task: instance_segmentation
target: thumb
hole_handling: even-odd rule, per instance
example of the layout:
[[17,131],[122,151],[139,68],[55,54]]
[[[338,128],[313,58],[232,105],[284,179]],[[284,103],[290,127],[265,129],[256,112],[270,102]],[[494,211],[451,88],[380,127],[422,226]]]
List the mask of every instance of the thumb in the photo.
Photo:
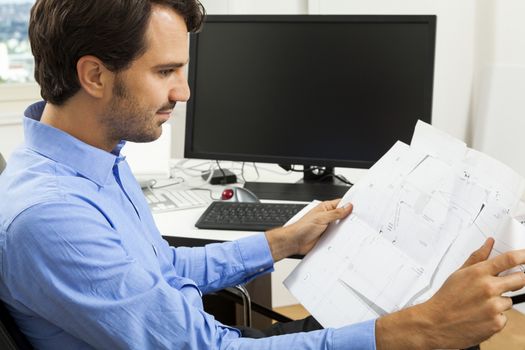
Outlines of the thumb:
[[469,257],[465,262],[461,268],[464,268],[486,260],[489,256],[494,244],[494,239],[492,238],[487,238],[487,239],[481,247],[472,253]]
[[321,222],[324,224],[328,224],[337,220],[342,219],[346,217],[351,213],[353,209],[353,205],[351,203],[347,203],[345,206],[338,208],[333,209],[322,213]]

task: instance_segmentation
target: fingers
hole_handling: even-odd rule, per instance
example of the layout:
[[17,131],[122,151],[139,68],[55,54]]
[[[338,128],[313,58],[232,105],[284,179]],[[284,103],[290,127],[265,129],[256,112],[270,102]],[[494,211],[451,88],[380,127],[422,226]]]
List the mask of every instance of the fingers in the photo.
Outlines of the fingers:
[[316,209],[324,211],[329,211],[337,208],[337,206],[339,203],[341,199],[339,198],[337,199],[326,201],[321,202],[316,208]]
[[515,291],[520,289],[525,286],[525,274],[522,272],[517,272],[506,276],[498,278],[498,286],[501,291],[499,294],[510,291]]
[[327,224],[337,220],[342,219],[349,215],[352,211],[353,209],[353,205],[349,202],[346,206],[339,208],[337,208],[323,212],[321,215],[320,220],[321,218],[323,224]]
[[496,317],[496,325],[494,330],[497,332],[501,331],[506,325],[508,321],[508,319],[507,317],[503,312]]
[[349,215],[353,210],[353,204],[349,203],[347,203],[344,207],[338,208],[333,210],[332,213],[333,211],[336,215],[336,219],[341,219]]
[[488,238],[480,248],[473,252],[465,262],[461,268],[462,268],[473,265],[482,261],[485,261],[489,256],[494,244],[494,239],[492,238]]
[[512,308],[513,307],[513,303],[511,298],[509,297],[505,297],[501,296],[503,297],[499,297],[498,304],[499,302],[499,309],[502,312],[506,311]]
[[495,276],[504,271],[517,266],[521,264],[525,264],[525,249],[510,251],[495,257],[485,262],[489,269],[489,273]]
[[[509,297],[497,296],[499,297],[492,298],[489,303],[485,304],[485,310],[486,316],[492,315],[497,319],[495,319],[497,323],[501,323],[502,320],[496,320],[502,316],[506,315],[502,314],[512,308],[513,304],[511,298]],[[504,326],[505,322],[504,323],[500,326]]]
[[325,225],[337,220],[344,218],[350,214],[353,210],[353,206],[350,202],[343,207],[337,208],[337,207],[341,199],[334,199],[336,200],[324,201],[322,202],[309,212],[314,216],[317,223]]

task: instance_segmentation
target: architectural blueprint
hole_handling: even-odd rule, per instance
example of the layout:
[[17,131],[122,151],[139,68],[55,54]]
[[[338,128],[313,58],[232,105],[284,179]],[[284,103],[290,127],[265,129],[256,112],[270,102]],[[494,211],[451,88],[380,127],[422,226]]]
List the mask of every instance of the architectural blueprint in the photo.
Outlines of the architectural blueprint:
[[484,242],[487,237],[494,237],[496,242],[493,254],[525,247],[525,227],[514,218],[525,186],[524,180],[507,166],[477,151],[470,149],[462,142],[422,122],[418,122],[410,146],[398,141],[369,171],[366,176],[349,190],[339,204],[354,203],[353,213],[347,218],[331,225],[318,243],[283,283],[324,327],[337,327],[373,318],[426,300],[433,295],[451,273],[461,266],[468,256]]

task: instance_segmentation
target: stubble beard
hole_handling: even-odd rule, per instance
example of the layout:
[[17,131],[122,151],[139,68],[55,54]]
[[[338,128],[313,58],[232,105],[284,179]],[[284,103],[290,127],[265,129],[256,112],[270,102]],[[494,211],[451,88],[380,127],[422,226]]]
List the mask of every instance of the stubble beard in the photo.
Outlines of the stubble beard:
[[159,138],[162,131],[161,124],[154,121],[157,109],[151,109],[146,106],[140,105],[139,100],[131,95],[123,79],[117,74],[115,78],[115,83],[113,87],[113,98],[102,117],[102,122],[110,140],[118,142],[122,140],[141,143],[154,141]]

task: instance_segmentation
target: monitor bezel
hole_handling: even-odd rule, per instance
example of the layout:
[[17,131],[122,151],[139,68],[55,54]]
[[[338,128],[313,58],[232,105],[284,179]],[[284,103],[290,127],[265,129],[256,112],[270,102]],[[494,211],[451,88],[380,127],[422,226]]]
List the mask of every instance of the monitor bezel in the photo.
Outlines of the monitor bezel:
[[[435,61],[436,31],[437,15],[431,15],[207,15],[204,25],[204,31],[207,23],[221,23],[262,22],[266,23],[299,22],[305,23],[310,22],[352,22],[357,23],[361,22],[372,23],[423,23],[429,25],[430,46],[429,44],[430,70],[427,74],[424,95],[424,103],[427,109],[422,116],[424,121],[431,124],[432,120],[432,110]],[[193,95],[187,102],[186,111],[186,120],[184,150],[184,157],[189,158],[269,163],[299,165],[310,165],[332,167],[363,168],[370,168],[376,161],[330,159],[313,157],[261,155],[237,153],[205,152],[193,150],[193,138],[195,102],[198,97]],[[191,92],[195,91],[197,68],[195,62],[197,62],[199,33],[191,33],[189,50],[190,60],[188,68],[188,81]]]

